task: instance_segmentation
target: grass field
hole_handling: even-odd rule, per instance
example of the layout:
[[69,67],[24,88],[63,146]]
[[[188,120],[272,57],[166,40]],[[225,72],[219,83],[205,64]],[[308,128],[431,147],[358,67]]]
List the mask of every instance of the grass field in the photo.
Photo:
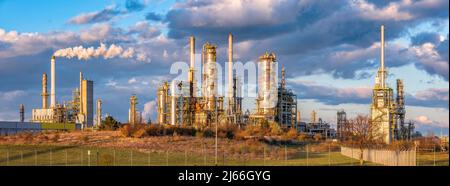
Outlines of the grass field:
[[[97,165],[102,166],[178,166],[187,165],[191,166],[210,165],[215,165],[215,138],[204,138],[184,136],[167,136],[136,138],[123,137],[116,131],[108,131],[86,132],[75,131],[75,132],[29,134],[6,136],[0,136],[0,166],[66,166],[93,166]],[[272,145],[256,140],[238,140],[222,138],[218,142],[218,165],[246,166],[250,165],[262,165],[275,166],[279,165],[294,166],[346,166],[359,165],[357,160],[341,155],[339,143],[330,142],[312,142],[301,145]],[[448,152],[442,153],[424,152],[420,151],[417,157],[417,165],[422,166],[449,166]],[[367,161],[364,165],[378,165]]]
[[417,165],[420,166],[449,166],[449,153],[447,152],[435,152],[437,153],[431,152],[419,152],[419,154],[417,157]]
[[[171,166],[181,166],[186,165],[190,166],[211,165],[215,165],[215,160],[214,156],[193,155],[186,153],[173,153],[169,152],[163,153],[159,153],[155,152],[149,153],[142,152],[135,150],[116,148],[109,148],[66,146],[28,145],[0,145],[0,166],[89,166],[162,166],[168,165]],[[223,153],[219,153],[218,160],[218,165],[245,166],[260,165],[275,166],[279,165],[294,166],[346,166],[357,165],[357,161],[353,159],[343,156],[339,152],[321,153],[312,153],[300,152],[293,157],[274,159],[264,159],[264,154],[260,157],[253,157],[244,156],[237,158],[232,158]],[[368,162],[367,165],[375,165]],[[90,150],[90,155],[87,154]]]

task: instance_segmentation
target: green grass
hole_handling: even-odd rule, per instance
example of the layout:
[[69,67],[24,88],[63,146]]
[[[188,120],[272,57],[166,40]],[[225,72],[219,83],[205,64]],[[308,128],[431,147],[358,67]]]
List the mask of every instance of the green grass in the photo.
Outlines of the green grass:
[[[182,165],[197,166],[206,165],[210,166],[215,165],[215,159],[213,155],[205,156],[201,154],[169,153],[146,153],[128,149],[100,148],[95,147],[65,146],[27,145],[0,145],[0,166],[90,166],[150,166],[184,166]],[[359,165],[357,160],[346,157],[340,154],[340,152],[308,153],[299,151],[294,157],[289,157],[286,161],[283,156],[276,160],[264,159],[264,154],[259,154],[252,157],[247,156],[233,157],[229,157],[225,154],[219,152],[218,159],[218,165],[247,166],[265,165],[270,166],[343,166]],[[376,165],[372,163],[366,163],[366,165]],[[90,150],[91,156],[87,155]]]
[[[146,153],[135,150],[127,149],[102,148],[81,146],[35,145],[0,145],[0,166],[90,166],[167,166],[181,166],[185,165],[192,166],[200,166],[205,165],[210,166],[215,165],[215,159],[213,155],[205,156],[201,154],[192,154],[164,152],[162,153]],[[340,152],[307,153],[303,151],[299,151],[296,155],[285,160],[284,155],[275,160],[267,158],[264,161],[264,154],[240,156],[241,157],[230,157],[220,151],[218,157],[218,165],[245,166],[330,166],[347,166],[358,165],[358,160],[346,157],[340,154]],[[449,166],[449,161],[448,153],[438,152],[435,154],[432,152],[419,152],[417,162],[419,166]],[[367,161],[365,164],[371,166],[376,164]],[[91,156],[87,155],[90,150]]]
[[449,153],[447,152],[439,152],[433,153],[435,152],[419,152],[417,158],[417,165],[420,166],[449,166]]

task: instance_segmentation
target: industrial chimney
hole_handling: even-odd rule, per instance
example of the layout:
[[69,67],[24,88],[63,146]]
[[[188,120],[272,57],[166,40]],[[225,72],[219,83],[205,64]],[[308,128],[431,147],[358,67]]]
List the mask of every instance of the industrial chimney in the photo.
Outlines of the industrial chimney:
[[47,109],[48,107],[48,101],[47,84],[47,75],[44,73],[42,76],[42,95],[41,93],[42,99],[42,109]]
[[380,68],[381,75],[380,76],[380,83],[381,88],[385,88],[385,74],[384,57],[384,49],[385,45],[384,40],[384,25],[381,25],[381,54],[380,59],[381,63]]
[[102,101],[103,100],[99,99],[97,101],[97,107],[96,120],[96,124],[97,126],[101,126],[101,122],[102,108]]
[[195,37],[191,36],[190,39],[190,61],[189,78],[190,92],[190,96],[191,98],[195,96],[194,93],[195,88],[194,85],[194,78],[195,54]]
[[22,104],[20,104],[19,113],[20,111],[20,122],[24,122],[24,105]]
[[55,92],[55,77],[56,79],[55,74],[55,56],[52,56],[51,61],[51,96],[50,94],[51,98],[51,108],[54,108],[56,103]]
[[233,58],[233,36],[230,32],[229,34],[228,39],[228,96],[229,94],[228,106],[230,114],[234,113],[235,112],[233,108],[234,103],[233,90],[233,62],[232,64]]

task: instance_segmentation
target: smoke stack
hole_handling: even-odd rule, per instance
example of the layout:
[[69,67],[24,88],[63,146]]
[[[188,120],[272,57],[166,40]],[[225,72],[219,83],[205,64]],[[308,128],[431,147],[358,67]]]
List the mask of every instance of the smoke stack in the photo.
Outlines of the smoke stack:
[[384,88],[385,86],[385,75],[384,58],[384,49],[385,45],[384,40],[384,25],[381,25],[381,54],[380,58],[381,64],[380,66],[381,76],[380,78],[381,88]]
[[188,78],[189,78],[190,94],[191,99],[194,95],[194,78],[195,54],[195,37],[191,36],[190,39],[190,66]]
[[81,71],[79,74],[79,101],[80,105],[79,110],[80,108],[79,112],[82,114],[84,113],[83,110],[83,99],[82,95],[83,95],[82,85],[83,79],[83,75]]
[[229,68],[228,75],[228,79],[229,85],[228,89],[231,96],[233,89],[233,62],[233,36],[230,32],[229,34],[228,39],[228,70]]
[[41,93],[42,99],[42,109],[47,109],[48,107],[48,101],[47,84],[47,75],[44,73],[42,76],[42,95]]
[[20,122],[24,122],[24,105],[22,104],[20,104],[19,113],[20,111]]
[[194,59],[195,51],[195,37],[191,36],[190,39],[190,68],[194,69],[192,68],[194,68],[194,64],[195,58]]
[[55,92],[55,77],[56,79],[55,74],[55,56],[52,56],[51,61],[51,102],[50,107],[53,108],[54,108],[56,103]]
[[97,102],[97,111],[96,115],[97,119],[96,117],[97,123],[96,122],[97,126],[101,126],[101,122],[102,108],[102,103],[101,99],[98,99]]

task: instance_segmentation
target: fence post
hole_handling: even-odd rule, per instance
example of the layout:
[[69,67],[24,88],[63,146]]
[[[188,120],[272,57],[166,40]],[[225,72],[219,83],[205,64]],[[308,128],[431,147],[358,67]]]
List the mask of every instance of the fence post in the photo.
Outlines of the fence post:
[[130,165],[133,166],[133,152],[134,151],[130,150],[130,156],[131,162],[130,160]]
[[99,164],[99,152],[97,147],[96,152],[96,166],[100,165]]
[[90,150],[88,150],[88,166],[90,166]]
[[168,149],[166,152],[166,166],[170,165],[169,164],[168,155]]
[[152,165],[151,164],[151,157],[150,153],[151,155],[150,151],[148,154],[148,166]]
[[263,146],[263,157],[264,167],[266,164],[266,155],[265,152],[266,154],[265,147],[265,146]]
[[67,148],[65,151],[65,164],[67,167],[68,163],[68,159]]
[[307,165],[305,166],[309,166],[309,145],[307,145],[306,148],[306,160],[307,158],[306,163]]
[[34,152],[35,156],[35,166],[37,166],[37,150],[35,148],[34,150],[35,154]]
[[436,151],[434,146],[433,149],[433,166],[436,166]]
[[116,158],[115,147],[113,150],[113,166],[117,165],[116,164]]
[[23,158],[23,150],[21,150],[21,165],[24,165]]
[[9,166],[9,149],[7,149],[7,156],[6,154],[7,158],[6,164],[7,163],[6,165]]
[[82,166],[84,162],[83,161],[83,157],[84,151],[85,150],[81,149],[80,158],[81,162],[81,166]]
[[285,165],[287,165],[287,147],[286,144],[284,149],[285,151]]
[[185,166],[187,166],[187,150],[185,148]]
[[353,166],[353,161],[354,157],[353,150],[353,144],[352,142],[351,153],[351,166]]
[[53,164],[52,159],[52,149],[50,149],[50,166],[54,165]]

